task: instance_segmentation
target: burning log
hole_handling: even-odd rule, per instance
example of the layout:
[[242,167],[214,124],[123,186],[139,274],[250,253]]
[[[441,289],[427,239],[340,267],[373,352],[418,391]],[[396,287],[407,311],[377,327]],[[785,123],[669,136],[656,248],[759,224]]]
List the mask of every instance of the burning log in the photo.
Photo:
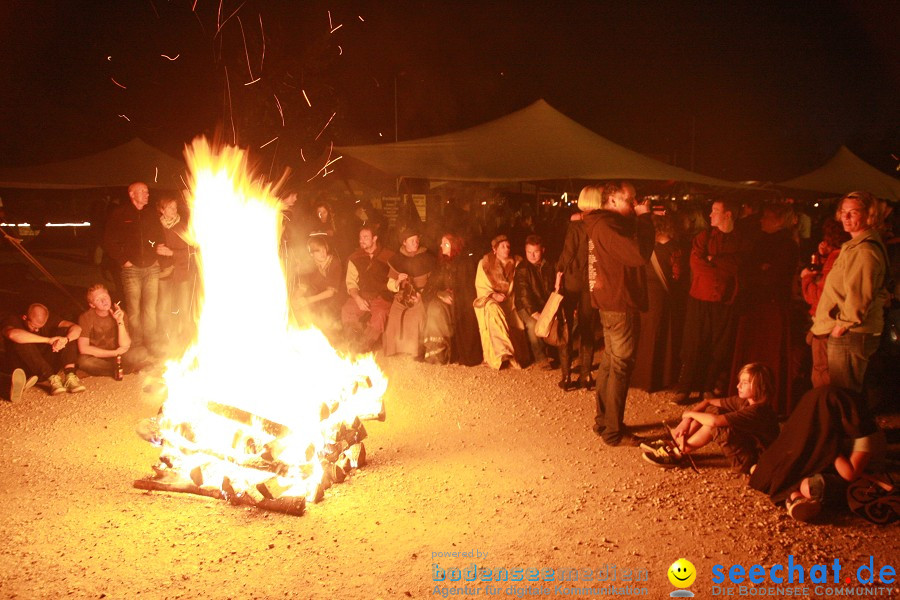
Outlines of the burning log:
[[358,468],[366,465],[366,452],[364,444],[361,442],[354,445],[347,449],[344,453],[349,460],[352,467]]
[[172,480],[168,481],[152,478],[134,480],[133,488],[151,491],[157,491],[194,494],[200,496],[219,499],[228,499],[232,504],[239,505],[251,506],[264,510],[296,516],[302,515],[305,511],[306,498],[299,496],[289,496],[278,498],[257,500],[247,493],[229,493],[220,489],[202,488],[189,481],[181,480]]
[[[321,501],[328,486],[345,480],[352,469],[366,464],[364,420],[385,420],[384,395],[388,382],[371,355],[344,357],[334,350],[320,330],[299,328],[289,321],[289,292],[275,238],[284,215],[271,185],[254,178],[247,168],[247,154],[236,148],[211,149],[204,140],[197,140],[186,153],[191,172],[189,200],[192,218],[188,229],[202,257],[203,296],[198,302],[197,337],[179,360],[167,363],[163,383],[148,380],[147,393],[164,400],[157,422],[160,427],[139,427],[139,435],[161,447],[157,477],[134,483],[141,489],[187,492],[290,514],[302,514],[308,501]],[[234,312],[246,287],[254,289],[258,298],[254,328],[230,331]],[[287,371],[306,383],[303,392],[285,398],[282,387],[262,373]],[[233,260],[233,242],[225,232],[241,228],[259,235],[243,248],[240,261]],[[247,351],[236,370],[234,348],[259,348],[272,348],[272,352]]]

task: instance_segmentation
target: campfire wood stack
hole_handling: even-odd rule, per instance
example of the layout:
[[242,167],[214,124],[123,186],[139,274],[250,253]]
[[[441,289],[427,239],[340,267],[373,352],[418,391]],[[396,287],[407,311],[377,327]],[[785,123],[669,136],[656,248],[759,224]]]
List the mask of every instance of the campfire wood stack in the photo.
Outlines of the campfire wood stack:
[[[340,403],[322,404],[319,415],[325,441],[318,450],[312,442],[305,450],[305,462],[293,468],[281,458],[289,452],[291,428],[236,407],[211,401],[207,405],[209,412],[234,424],[234,435],[231,446],[235,453],[225,453],[198,445],[191,423],[178,423],[151,441],[162,447],[159,463],[153,467],[155,475],[134,481],[133,487],[144,490],[188,493],[225,500],[234,505],[254,506],[260,509],[294,515],[303,515],[307,501],[320,502],[331,485],[345,481],[353,469],[365,466],[366,458],[364,420],[385,420],[384,404],[378,413],[355,417],[350,424],[333,417]],[[233,476],[239,474],[247,480],[261,483],[236,489],[231,477],[221,475],[223,462]],[[194,466],[189,472],[189,479],[178,474],[184,470],[184,457],[190,457]],[[262,431],[272,439],[265,443],[252,437],[247,431]],[[371,380],[365,378],[353,385],[352,394],[361,388],[371,388]],[[317,465],[321,467],[321,480],[313,482],[309,479],[318,473]],[[153,393],[163,398],[166,390],[156,388]],[[310,490],[304,495],[297,495],[296,489]]]

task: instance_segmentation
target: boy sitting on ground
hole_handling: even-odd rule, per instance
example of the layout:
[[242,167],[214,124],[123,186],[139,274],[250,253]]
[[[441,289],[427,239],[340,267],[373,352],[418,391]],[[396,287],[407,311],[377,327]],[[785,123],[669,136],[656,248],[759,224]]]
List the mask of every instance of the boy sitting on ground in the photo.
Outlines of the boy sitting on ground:
[[682,415],[682,421],[672,432],[675,443],[668,442],[657,447],[642,445],[644,460],[664,468],[670,468],[680,464],[686,454],[692,454],[712,441],[718,442],[734,471],[748,474],[752,465],[756,464],[760,452],[772,444],[779,434],[777,418],[771,407],[771,395],[773,391],[772,375],[767,367],[759,363],[749,363],[739,371],[738,395],[727,398],[705,400]]
[[121,357],[124,368],[129,371],[138,370],[147,364],[148,355],[146,350],[142,347],[131,348],[131,339],[125,324],[125,313],[117,304],[113,305],[107,288],[100,283],[89,287],[86,295],[90,309],[80,315],[79,320],[81,335],[78,339],[78,346],[80,353],[78,360],[78,367],[88,373],[94,375],[114,375],[116,368],[116,357]]

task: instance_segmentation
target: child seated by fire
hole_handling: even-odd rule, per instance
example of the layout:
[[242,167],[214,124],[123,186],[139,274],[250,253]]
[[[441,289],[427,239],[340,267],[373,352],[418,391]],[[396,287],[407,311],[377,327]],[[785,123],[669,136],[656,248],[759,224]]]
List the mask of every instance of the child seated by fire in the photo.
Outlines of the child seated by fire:
[[752,465],[756,464],[760,452],[772,444],[779,434],[777,417],[771,406],[774,392],[772,374],[768,367],[759,363],[749,363],[740,370],[737,388],[738,395],[726,398],[704,400],[690,410],[683,413],[681,422],[671,433],[674,440],[655,444],[642,444],[643,459],[657,466],[671,468],[680,464],[690,454],[714,441],[718,443],[734,471],[748,474]]
[[113,304],[108,289],[102,284],[96,284],[88,288],[86,296],[90,308],[80,315],[78,322],[82,332],[78,340],[78,347],[80,354],[78,358],[78,367],[91,375],[114,375],[116,371],[116,357],[121,357],[122,365],[125,371],[135,371],[149,364],[147,351],[142,347],[131,348],[131,339],[126,326],[126,316],[119,303]]

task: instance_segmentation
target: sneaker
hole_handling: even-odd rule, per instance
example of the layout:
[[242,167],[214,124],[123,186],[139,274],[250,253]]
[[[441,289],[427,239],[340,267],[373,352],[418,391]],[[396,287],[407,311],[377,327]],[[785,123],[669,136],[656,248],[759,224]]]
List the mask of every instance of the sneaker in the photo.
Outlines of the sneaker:
[[668,469],[673,468],[679,465],[683,457],[680,451],[673,447],[672,450],[662,447],[653,452],[643,452],[642,455],[643,460],[662,468]]
[[64,383],[65,389],[70,393],[77,393],[84,392],[86,388],[74,372],[69,372],[65,374]]
[[49,386],[49,390],[50,394],[54,396],[66,393],[66,389],[59,374],[52,374],[48,379]]
[[809,522],[813,520],[818,516],[822,509],[822,502],[801,496],[793,501],[787,500],[787,507],[789,515],[795,520],[803,522]]
[[644,452],[655,453],[661,448],[666,448],[672,445],[672,442],[669,440],[652,440],[647,442],[641,443],[639,447]]
[[26,384],[26,375],[23,369],[18,368],[13,371],[11,379],[11,385],[9,398],[10,402],[17,402],[21,400]]

